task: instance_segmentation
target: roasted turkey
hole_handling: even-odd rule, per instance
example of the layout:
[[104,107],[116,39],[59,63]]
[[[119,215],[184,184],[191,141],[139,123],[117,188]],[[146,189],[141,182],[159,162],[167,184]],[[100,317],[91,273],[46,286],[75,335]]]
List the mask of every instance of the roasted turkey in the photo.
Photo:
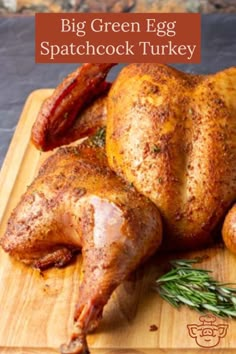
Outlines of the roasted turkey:
[[[66,264],[78,249],[82,249],[85,271],[80,290],[80,296],[75,313],[75,330],[68,346],[62,346],[62,353],[87,353],[86,336],[87,331],[96,326],[104,306],[112,292],[141,262],[152,254],[160,245],[162,230],[159,211],[163,222],[163,248],[175,250],[195,249],[210,244],[226,219],[223,229],[223,237],[227,247],[236,253],[236,208],[234,204],[236,197],[236,74],[236,67],[211,75],[196,75],[186,74],[167,66],[158,64],[134,64],[124,67],[113,84],[105,83],[105,77],[113,64],[86,64],[67,77],[43,104],[32,130],[32,143],[41,150],[50,150],[87,136],[95,135],[80,146],[62,148],[43,165],[38,176],[11,215],[6,232],[1,242],[4,250],[20,260],[42,269],[49,266],[61,266]],[[106,127],[105,153],[101,146],[100,135]],[[96,287],[90,286],[95,281]]]
[[104,306],[117,286],[142,262],[155,252],[160,244],[162,236],[162,226],[159,212],[155,205],[144,196],[140,195],[131,185],[124,182],[108,167],[107,161],[103,148],[98,147],[95,139],[95,144],[91,142],[74,147],[68,147],[62,148],[48,159],[42,166],[37,177],[29,187],[10,217],[5,235],[1,241],[2,247],[12,256],[25,263],[42,270],[51,266],[62,267],[69,263],[76,252],[82,248],[83,266],[83,277],[79,291],[79,296],[74,316],[74,330],[69,344],[61,347],[62,354],[71,353],[88,353],[86,334],[96,327],[102,315],[102,311]]
[[[194,249],[210,243],[219,232],[226,214],[235,201],[236,195],[236,66],[211,75],[199,75],[187,74],[165,65],[157,64],[132,64],[123,68],[107,94],[108,86],[104,84],[105,75],[114,64],[87,64],[80,68],[63,82],[45,104],[47,116],[42,116],[42,109],[33,127],[32,140],[35,145],[44,150],[49,150],[56,146],[67,143],[92,133],[100,126],[106,125],[106,152],[110,168],[128,182],[132,183],[139,192],[149,198],[160,210],[164,225],[164,247],[170,249]],[[104,94],[92,104],[75,115],[73,109],[64,100],[77,94],[79,99],[84,98],[84,102],[88,101],[87,87],[79,92],[74,88],[68,93],[70,81],[78,80],[78,87],[80,81],[92,82],[90,98],[96,93],[95,82],[100,93],[103,81]],[[228,224],[224,237],[227,247],[236,250],[236,237],[230,236],[231,241],[227,242],[230,227]],[[65,112],[71,123],[58,134],[54,126],[60,126]],[[60,116],[53,114],[55,105],[60,111]],[[62,97],[58,108],[58,97]],[[90,78],[93,73],[94,81]],[[103,70],[104,76],[99,72]]]
[[128,66],[124,69],[110,91],[108,100],[106,149],[110,167],[126,180],[133,184],[138,191],[152,200],[159,207],[164,223],[166,246],[171,248],[192,249],[205,245],[210,242],[217,228],[228,210],[236,199],[236,68],[232,68],[213,75],[201,76],[185,74],[163,65],[144,64]]

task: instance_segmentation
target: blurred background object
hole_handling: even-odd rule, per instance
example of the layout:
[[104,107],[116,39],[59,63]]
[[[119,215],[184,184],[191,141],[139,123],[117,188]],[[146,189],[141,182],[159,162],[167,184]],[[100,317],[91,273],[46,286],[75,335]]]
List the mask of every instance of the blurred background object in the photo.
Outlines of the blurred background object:
[[236,13],[236,0],[103,0],[105,1],[97,0],[0,0],[0,14],[10,14],[12,13],[33,15],[36,12],[117,12],[115,13],[124,12],[189,12],[212,13]]

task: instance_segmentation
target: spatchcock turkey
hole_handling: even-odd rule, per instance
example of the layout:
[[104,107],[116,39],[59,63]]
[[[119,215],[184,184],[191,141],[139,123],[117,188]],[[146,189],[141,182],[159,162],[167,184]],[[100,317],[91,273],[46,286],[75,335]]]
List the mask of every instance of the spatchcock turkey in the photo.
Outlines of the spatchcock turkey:
[[[40,269],[68,264],[78,250],[82,251],[84,272],[74,318],[74,328],[69,343],[61,346],[61,354],[88,353],[86,334],[95,328],[102,316],[103,308],[118,285],[145,260],[160,247],[164,250],[192,250],[204,247],[214,242],[214,237],[221,229],[225,245],[236,254],[236,141],[236,66],[211,75],[200,75],[186,74],[163,64],[130,64],[123,68],[113,84],[104,81],[113,64],[85,64],[67,77],[43,104],[32,129],[32,142],[38,149],[46,151],[63,145],[42,166],[38,175],[29,187],[12,213],[1,243],[4,250],[19,260]],[[78,145],[66,146],[84,137],[89,137]]]

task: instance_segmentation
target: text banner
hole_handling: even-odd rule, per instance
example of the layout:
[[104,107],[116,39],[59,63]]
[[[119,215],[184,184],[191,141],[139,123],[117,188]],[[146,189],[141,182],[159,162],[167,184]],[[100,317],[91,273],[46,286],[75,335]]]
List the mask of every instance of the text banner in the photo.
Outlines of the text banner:
[[98,63],[104,62],[108,63],[113,62],[121,63],[138,62],[183,63],[200,63],[201,53],[201,21],[200,14],[180,13],[176,14],[172,13],[164,14],[166,13],[118,13],[91,13],[87,14],[77,13],[37,13],[35,16],[35,59],[36,63],[81,63],[85,62]]

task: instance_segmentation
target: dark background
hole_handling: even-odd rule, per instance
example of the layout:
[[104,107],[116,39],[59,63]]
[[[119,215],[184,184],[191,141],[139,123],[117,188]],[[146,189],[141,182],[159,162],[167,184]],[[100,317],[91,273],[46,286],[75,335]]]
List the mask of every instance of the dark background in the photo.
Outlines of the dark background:
[[[71,64],[35,64],[34,59],[34,17],[17,17],[4,17],[0,18],[0,166],[1,166],[5,156],[11,139],[27,96],[35,89],[44,88],[53,88],[70,72],[75,69],[77,65]],[[232,14],[213,14],[202,16],[202,59],[201,64],[177,65],[175,66],[187,72],[204,73],[211,73],[227,67],[236,65],[236,15]],[[120,67],[115,67],[109,77],[110,81],[114,79]],[[191,27],[185,29],[191,31]],[[36,118],[32,116],[32,121]]]

